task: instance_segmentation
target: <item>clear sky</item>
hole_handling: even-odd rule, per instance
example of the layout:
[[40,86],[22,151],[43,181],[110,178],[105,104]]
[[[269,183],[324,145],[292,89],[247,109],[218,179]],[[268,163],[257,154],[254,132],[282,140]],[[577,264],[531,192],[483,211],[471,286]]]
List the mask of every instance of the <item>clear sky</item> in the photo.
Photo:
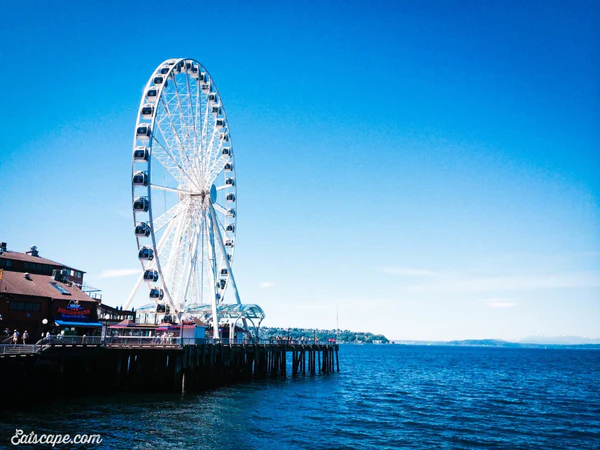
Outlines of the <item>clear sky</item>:
[[186,1],[0,1],[0,79],[3,88],[0,113],[0,239],[19,252],[35,244],[41,255],[85,270],[87,282],[103,290],[106,304],[122,305],[136,279],[131,269],[139,269],[131,212],[131,142],[142,89],[155,67],[169,57],[190,57],[201,61],[213,75],[227,109],[236,155],[238,195],[238,231],[234,268],[243,302],[260,304],[268,314],[264,325],[335,328],[338,308],[340,328],[384,333],[394,339],[522,338],[535,334],[600,336],[600,5],[594,1],[266,1],[214,2]]

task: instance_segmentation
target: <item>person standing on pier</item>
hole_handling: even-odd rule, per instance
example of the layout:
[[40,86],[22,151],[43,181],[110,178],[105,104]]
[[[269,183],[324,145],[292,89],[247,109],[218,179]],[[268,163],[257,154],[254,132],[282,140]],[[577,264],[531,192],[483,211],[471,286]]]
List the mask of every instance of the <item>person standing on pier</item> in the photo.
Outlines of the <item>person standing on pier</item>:
[[23,344],[26,344],[27,339],[28,341],[29,336],[28,332],[29,331],[25,330],[22,337]]
[[15,345],[17,344],[20,336],[20,334],[15,328],[12,338],[14,346]]

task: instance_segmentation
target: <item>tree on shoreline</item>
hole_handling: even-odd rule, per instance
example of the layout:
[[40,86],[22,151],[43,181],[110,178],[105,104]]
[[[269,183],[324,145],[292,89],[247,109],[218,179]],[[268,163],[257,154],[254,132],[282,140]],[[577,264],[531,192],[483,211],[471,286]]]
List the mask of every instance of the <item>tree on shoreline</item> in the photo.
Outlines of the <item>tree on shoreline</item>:
[[355,343],[389,343],[389,341],[383,334],[375,334],[368,332],[355,332],[348,330],[329,330],[305,328],[292,328],[270,327],[265,327],[260,329],[260,335],[261,339],[268,339],[272,337],[281,337],[293,339],[299,339],[303,337],[310,339],[316,338],[321,341],[325,341],[329,339],[337,339],[338,342]]

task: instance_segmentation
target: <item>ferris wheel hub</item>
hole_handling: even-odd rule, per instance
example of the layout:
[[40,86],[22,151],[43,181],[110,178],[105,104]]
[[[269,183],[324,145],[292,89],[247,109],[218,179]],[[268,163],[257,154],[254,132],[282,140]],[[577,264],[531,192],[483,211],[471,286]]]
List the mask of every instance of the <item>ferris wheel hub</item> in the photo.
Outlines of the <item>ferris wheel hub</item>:
[[196,192],[182,193],[180,195],[180,200],[186,198],[186,197],[191,198],[194,203],[204,209],[208,208],[209,205],[217,201],[217,191],[214,184],[210,191],[208,190],[204,190]]

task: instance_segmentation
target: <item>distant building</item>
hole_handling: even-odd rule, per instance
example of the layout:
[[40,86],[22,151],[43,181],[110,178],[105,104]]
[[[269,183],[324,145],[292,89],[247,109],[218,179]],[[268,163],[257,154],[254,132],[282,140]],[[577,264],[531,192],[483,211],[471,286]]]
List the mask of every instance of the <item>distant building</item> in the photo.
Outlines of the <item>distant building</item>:
[[97,306],[97,316],[102,324],[102,335],[107,335],[107,330],[111,325],[115,325],[123,321],[128,320],[135,324],[136,318],[136,312],[133,310],[124,310],[121,308],[113,307],[100,303]]
[[[30,336],[30,342],[35,342],[46,332],[80,335],[88,335],[99,334],[102,325],[98,321],[97,306],[101,301],[91,297],[82,290],[84,271],[41,257],[35,245],[27,252],[8,251],[6,243],[1,242],[0,250],[0,333],[7,328],[11,333],[16,329],[22,334],[26,329]],[[6,339],[1,334],[0,339]]]
[[122,308],[112,307],[108,305],[104,304],[98,304],[98,312],[97,314],[99,319],[104,320],[111,322],[117,323],[123,320],[127,320],[128,319],[134,322],[136,318],[136,314],[135,310],[123,310]]

